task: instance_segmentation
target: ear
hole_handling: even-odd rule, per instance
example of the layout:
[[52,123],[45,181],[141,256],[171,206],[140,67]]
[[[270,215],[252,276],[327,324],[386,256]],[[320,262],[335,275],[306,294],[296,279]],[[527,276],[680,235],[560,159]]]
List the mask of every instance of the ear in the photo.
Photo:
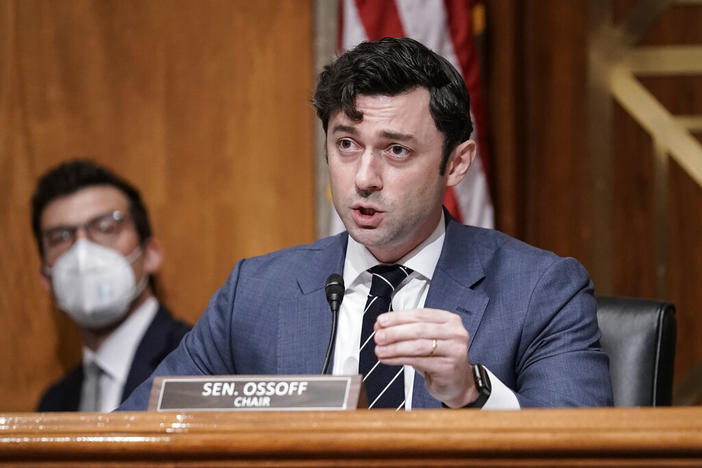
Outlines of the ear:
[[42,264],[39,277],[40,283],[42,287],[47,293],[51,294],[52,292],[51,280],[50,277],[46,274],[45,270],[45,266]]
[[143,273],[150,274],[156,273],[159,269],[163,259],[162,250],[160,244],[155,238],[149,238],[144,243],[142,247],[143,251]]
[[451,153],[446,169],[447,187],[455,186],[462,181],[475,158],[477,154],[477,148],[475,143],[471,138],[459,144]]

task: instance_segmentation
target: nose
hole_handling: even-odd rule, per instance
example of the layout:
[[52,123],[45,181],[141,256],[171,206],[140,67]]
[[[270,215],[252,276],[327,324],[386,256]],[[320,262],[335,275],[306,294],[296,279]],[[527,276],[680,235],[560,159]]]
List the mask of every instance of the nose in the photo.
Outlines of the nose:
[[355,179],[355,183],[357,190],[360,194],[366,195],[378,191],[382,190],[382,162],[379,158],[375,156],[371,150],[366,150],[363,155],[359,158]]
[[87,230],[85,226],[78,226],[77,228],[76,226],[75,236],[75,240],[82,239],[86,239],[90,240],[90,237]]

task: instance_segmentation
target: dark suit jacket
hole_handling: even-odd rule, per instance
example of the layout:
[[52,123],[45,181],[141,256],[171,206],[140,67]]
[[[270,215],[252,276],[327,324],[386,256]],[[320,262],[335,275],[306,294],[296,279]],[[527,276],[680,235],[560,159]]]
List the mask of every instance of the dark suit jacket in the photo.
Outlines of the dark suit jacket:
[[[166,355],[176,348],[183,336],[191,327],[173,318],[169,312],[162,304],[157,312],[139,344],[124,387],[121,399],[122,403],[135,388],[149,376]],[[41,412],[54,411],[78,411],[83,380],[83,366],[80,364],[45,391],[36,410]]]
[[[612,400],[607,357],[599,348],[599,332],[592,284],[586,271],[577,261],[535,248],[496,231],[464,226],[447,216],[446,236],[425,303],[425,307],[447,310],[460,315],[470,336],[469,360],[483,364],[515,392],[521,406],[587,406],[610,405]],[[348,235],[342,234],[313,243],[238,262],[225,284],[214,296],[201,318],[175,351],[159,365],[153,375],[316,374],[321,368],[331,325],[331,316],[324,292],[325,280],[329,274],[342,272]],[[429,394],[420,375],[415,374],[412,408],[440,408],[440,403]],[[119,409],[146,409],[151,382],[149,378]]]

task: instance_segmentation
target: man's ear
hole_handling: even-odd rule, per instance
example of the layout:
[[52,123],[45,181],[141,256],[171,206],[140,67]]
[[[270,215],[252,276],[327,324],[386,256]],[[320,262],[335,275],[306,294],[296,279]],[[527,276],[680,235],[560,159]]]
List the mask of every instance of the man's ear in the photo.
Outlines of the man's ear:
[[51,280],[49,276],[47,274],[45,270],[45,265],[44,267],[43,263],[40,269],[39,276],[40,283],[42,287],[47,293],[52,294]]
[[153,274],[157,272],[161,265],[163,257],[161,246],[159,242],[154,238],[149,238],[142,244],[143,254],[143,271],[147,274]]
[[446,169],[447,183],[447,187],[455,186],[462,181],[475,158],[477,154],[477,148],[475,142],[471,139],[469,139],[456,146],[449,157],[448,163]]

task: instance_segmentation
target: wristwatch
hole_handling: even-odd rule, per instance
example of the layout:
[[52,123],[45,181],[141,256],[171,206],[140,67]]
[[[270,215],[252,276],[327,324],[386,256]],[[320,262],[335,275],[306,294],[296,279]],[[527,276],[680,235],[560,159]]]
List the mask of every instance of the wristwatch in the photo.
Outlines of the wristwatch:
[[490,396],[491,394],[491,383],[486,369],[480,364],[473,364],[472,370],[475,386],[479,394],[478,398],[474,401],[466,405],[465,408],[482,408]]

